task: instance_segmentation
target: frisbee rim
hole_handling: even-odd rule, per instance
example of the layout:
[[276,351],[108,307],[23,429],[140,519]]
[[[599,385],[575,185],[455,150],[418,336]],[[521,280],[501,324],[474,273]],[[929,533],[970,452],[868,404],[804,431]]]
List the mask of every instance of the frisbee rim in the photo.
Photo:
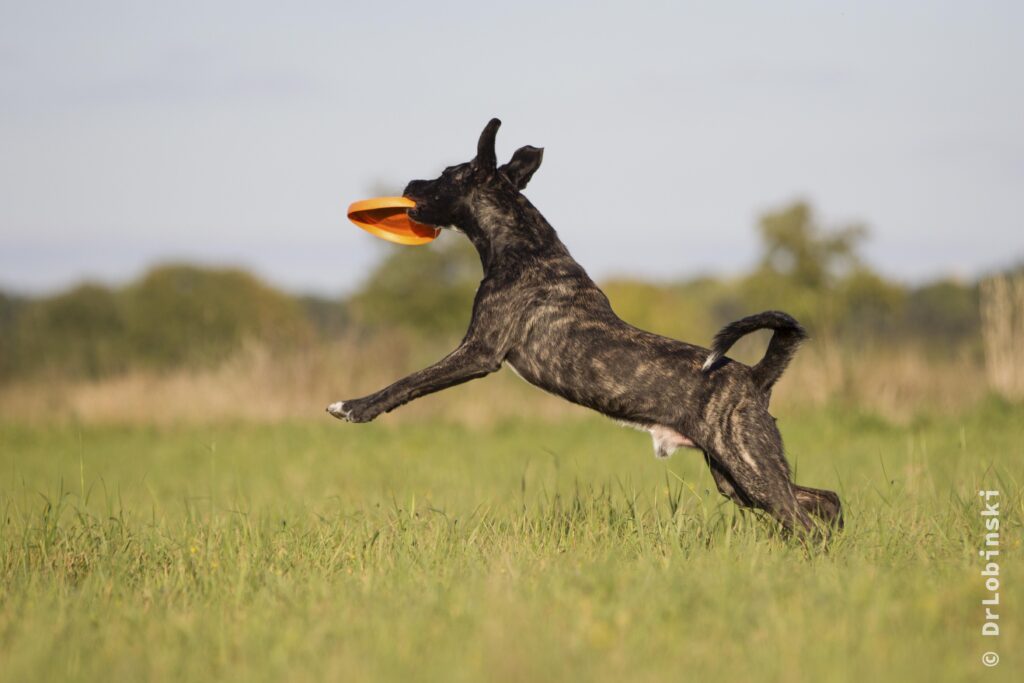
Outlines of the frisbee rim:
[[433,235],[425,235],[398,233],[392,232],[373,223],[368,223],[358,218],[359,214],[369,211],[384,209],[394,209],[398,210],[412,208],[416,205],[414,201],[405,197],[394,196],[392,197],[377,197],[354,202],[348,207],[347,216],[350,221],[358,227],[377,237],[393,243],[409,246],[416,246],[429,243],[438,237],[440,233],[440,228],[417,222],[411,219],[407,219],[410,224],[417,226],[422,226],[424,230],[433,231]]

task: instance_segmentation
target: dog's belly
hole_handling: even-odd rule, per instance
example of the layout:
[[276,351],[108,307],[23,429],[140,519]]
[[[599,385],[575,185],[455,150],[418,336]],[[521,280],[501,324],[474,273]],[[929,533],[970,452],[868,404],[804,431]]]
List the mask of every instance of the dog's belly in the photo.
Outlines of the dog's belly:
[[616,420],[644,425],[662,424],[682,427],[698,406],[696,389],[702,380],[697,357],[686,344],[653,337],[654,342],[622,334],[619,330],[611,329],[610,334],[594,336],[572,330],[558,334],[532,335],[526,344],[511,351],[504,360],[526,381],[548,392],[597,411]]
[[605,387],[599,387],[575,377],[559,372],[552,372],[550,367],[545,369],[527,359],[515,358],[506,358],[504,364],[523,380],[536,387],[574,403],[590,408],[619,421],[634,423],[650,422],[635,415],[627,414],[613,406],[615,392]]
[[[617,420],[624,426],[630,427],[651,433],[656,458],[667,458],[679,448],[699,448],[692,440],[677,429],[660,424],[648,424],[622,419]],[[528,371],[528,375],[524,375],[512,362],[506,360],[505,365],[523,380],[546,391],[559,395],[573,402],[581,403],[575,397],[564,392],[555,390],[542,382]],[[594,405],[588,405],[598,411],[617,419],[615,415],[610,415]]]

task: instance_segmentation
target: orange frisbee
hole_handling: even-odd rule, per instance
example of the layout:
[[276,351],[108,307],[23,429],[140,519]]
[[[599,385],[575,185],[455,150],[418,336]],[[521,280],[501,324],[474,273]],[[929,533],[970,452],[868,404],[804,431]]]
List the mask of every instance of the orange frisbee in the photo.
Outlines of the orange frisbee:
[[433,240],[440,234],[440,229],[414,221],[407,216],[408,209],[415,207],[415,201],[404,197],[379,197],[352,203],[348,209],[347,216],[355,225],[380,238],[403,245],[423,245]]

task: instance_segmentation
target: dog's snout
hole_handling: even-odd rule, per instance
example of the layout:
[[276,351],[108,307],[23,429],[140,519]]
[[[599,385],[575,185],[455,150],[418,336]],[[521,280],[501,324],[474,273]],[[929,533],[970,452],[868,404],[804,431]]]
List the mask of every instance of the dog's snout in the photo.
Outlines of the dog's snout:
[[428,181],[418,180],[414,180],[409,182],[403,192],[403,196],[404,196],[415,201],[423,198],[425,187]]

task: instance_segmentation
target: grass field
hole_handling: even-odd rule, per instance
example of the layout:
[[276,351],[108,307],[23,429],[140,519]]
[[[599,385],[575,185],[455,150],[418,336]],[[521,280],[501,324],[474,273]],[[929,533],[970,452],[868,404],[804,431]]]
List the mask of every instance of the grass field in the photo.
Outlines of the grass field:
[[[683,450],[666,462],[654,460],[647,437],[597,417],[558,424],[518,421],[477,429],[434,423],[346,425],[326,419],[310,423],[189,425],[170,427],[5,424],[0,429],[0,675],[4,681],[331,680],[544,681],[785,680],[957,681],[1022,680],[1024,468],[1024,409],[990,400],[959,419],[919,419],[904,427],[839,409],[779,416],[799,482],[839,490],[847,509],[847,529],[826,552],[779,539],[767,523],[721,499],[697,453]],[[979,488],[1001,491],[1001,636],[981,637],[985,591],[978,552],[984,541]],[[987,649],[1001,654],[1000,666],[988,670],[979,659]]]

